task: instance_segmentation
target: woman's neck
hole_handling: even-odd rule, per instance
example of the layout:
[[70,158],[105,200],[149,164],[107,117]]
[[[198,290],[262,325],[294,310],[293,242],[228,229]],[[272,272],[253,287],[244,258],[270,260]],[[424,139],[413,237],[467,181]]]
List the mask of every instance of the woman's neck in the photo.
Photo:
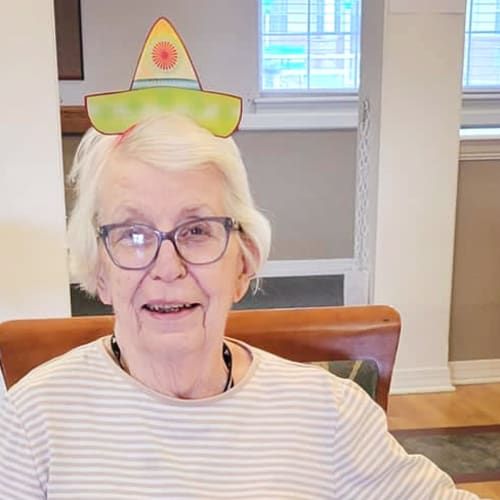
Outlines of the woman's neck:
[[[127,349],[127,345],[120,345],[117,340],[114,345],[109,343],[109,350],[121,368],[143,384],[151,389],[168,396],[183,399],[199,399],[217,395],[221,393],[231,385],[233,358],[232,349],[227,345],[226,362],[224,359],[222,346],[208,350],[204,349],[183,352],[174,354],[170,351],[165,352],[141,353],[134,349]],[[229,367],[227,362],[229,356]]]

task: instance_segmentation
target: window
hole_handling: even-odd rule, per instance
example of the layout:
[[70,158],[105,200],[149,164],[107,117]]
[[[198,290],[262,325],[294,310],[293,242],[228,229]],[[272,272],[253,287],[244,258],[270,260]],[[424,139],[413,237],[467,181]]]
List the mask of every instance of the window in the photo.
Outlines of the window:
[[[298,93],[331,92],[356,93],[359,85],[359,62],[360,38],[361,0],[261,0],[261,54],[260,90],[264,94],[293,92]],[[463,85],[465,91],[500,89],[500,0],[467,0]]]
[[273,91],[344,91],[356,92],[359,85],[360,0],[261,0],[261,88],[262,92]]
[[465,34],[464,68],[463,81],[464,91],[500,89],[500,0],[468,0],[467,4]]

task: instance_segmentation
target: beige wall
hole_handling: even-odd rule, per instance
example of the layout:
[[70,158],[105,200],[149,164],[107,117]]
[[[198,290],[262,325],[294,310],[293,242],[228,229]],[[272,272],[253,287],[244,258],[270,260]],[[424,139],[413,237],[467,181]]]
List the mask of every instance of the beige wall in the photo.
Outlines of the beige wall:
[[[281,260],[292,259],[319,259],[348,258],[353,257],[355,172],[355,157],[356,135],[353,131],[319,131],[315,132],[238,132],[235,137],[246,163],[253,193],[258,205],[272,221],[273,235],[271,259]],[[65,136],[63,149],[66,174],[79,139],[79,136]],[[72,193],[66,188],[67,203],[71,206]]]
[[269,132],[240,132],[235,136],[247,165],[251,184],[257,202],[271,219],[273,227],[272,259],[314,259],[353,258],[354,238],[355,158],[356,134],[352,131]]
[[454,273],[452,300],[450,347],[450,361],[500,358],[500,160],[488,161],[461,161],[459,176],[455,246]]

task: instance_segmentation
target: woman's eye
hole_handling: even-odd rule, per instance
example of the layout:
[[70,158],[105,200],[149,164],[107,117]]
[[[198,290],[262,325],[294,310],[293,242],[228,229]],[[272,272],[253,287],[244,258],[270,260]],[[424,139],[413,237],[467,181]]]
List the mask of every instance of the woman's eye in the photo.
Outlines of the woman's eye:
[[189,229],[190,234],[195,235],[202,235],[209,234],[208,228],[203,225],[197,225],[195,226],[191,226]]
[[121,243],[133,245],[145,245],[148,241],[148,235],[143,231],[136,228],[128,228],[121,231],[118,236],[117,241]]
[[128,237],[133,244],[136,245],[141,245],[145,243],[146,239],[144,234],[142,233],[135,232],[131,232]]
[[191,239],[196,238],[207,237],[211,235],[210,225],[207,223],[197,223],[185,227],[181,230],[178,236],[181,239]]

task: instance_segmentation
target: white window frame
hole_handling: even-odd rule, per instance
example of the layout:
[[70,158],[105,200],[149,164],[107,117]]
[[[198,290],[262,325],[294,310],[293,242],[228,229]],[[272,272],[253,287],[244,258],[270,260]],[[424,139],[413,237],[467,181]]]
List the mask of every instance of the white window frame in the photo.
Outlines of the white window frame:
[[[308,92],[292,94],[288,92],[265,93],[253,99],[254,113],[246,113],[242,118],[241,128],[248,130],[297,130],[344,129],[355,129],[358,124],[358,93],[345,93],[341,92],[320,94],[316,92]],[[464,91],[462,95],[462,114],[461,123],[462,127],[486,127],[497,126],[500,122],[500,90],[483,90]],[[258,0],[258,8],[259,28],[258,33],[260,46],[262,38],[260,21],[261,17],[261,0]],[[259,81],[261,76],[260,57],[259,53]]]

